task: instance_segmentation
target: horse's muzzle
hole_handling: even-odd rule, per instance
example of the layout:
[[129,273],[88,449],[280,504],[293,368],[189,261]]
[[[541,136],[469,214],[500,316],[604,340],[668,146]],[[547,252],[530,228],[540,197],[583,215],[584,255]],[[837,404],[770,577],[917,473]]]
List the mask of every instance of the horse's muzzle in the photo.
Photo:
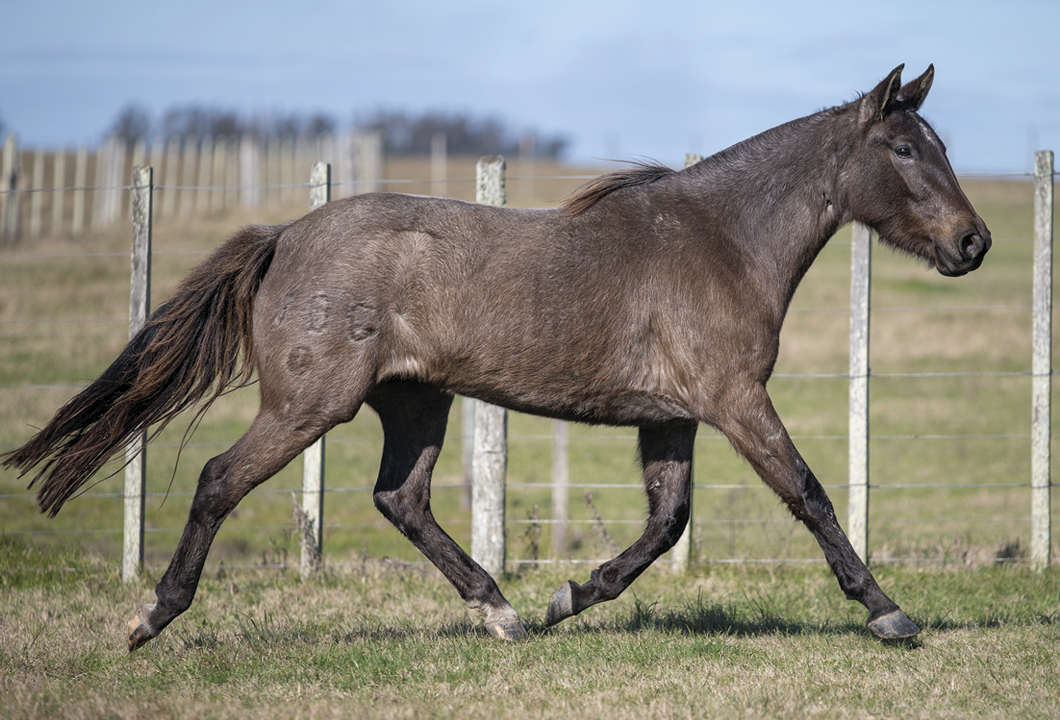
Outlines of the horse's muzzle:
[[984,226],[981,230],[977,229],[964,234],[953,249],[936,244],[935,249],[935,265],[940,274],[949,277],[956,277],[961,276],[977,269],[981,264],[992,243],[991,236]]

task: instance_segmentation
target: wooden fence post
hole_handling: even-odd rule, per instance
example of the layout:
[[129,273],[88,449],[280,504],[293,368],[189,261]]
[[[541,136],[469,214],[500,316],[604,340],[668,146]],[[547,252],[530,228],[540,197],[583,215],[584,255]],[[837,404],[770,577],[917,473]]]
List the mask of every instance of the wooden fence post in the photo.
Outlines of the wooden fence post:
[[196,194],[195,213],[204,214],[210,209],[210,187],[213,182],[213,164],[214,156],[212,136],[208,135],[202,139],[199,152],[198,187]]
[[[318,439],[303,452],[303,488],[302,507],[312,535],[312,546],[303,541],[300,570],[303,578],[309,577],[319,566],[319,560],[322,554],[322,534],[324,507],[325,468],[325,436]],[[331,185],[331,165],[323,162],[317,162],[312,165],[310,179],[310,201],[311,211],[321,207],[330,201]]]
[[[258,142],[246,134],[241,140],[239,148],[240,178],[240,194],[243,207],[248,208],[257,208],[260,203],[260,176],[261,162]],[[311,203],[313,193],[311,188]]]
[[7,191],[2,197],[3,205],[0,209],[0,239],[4,242],[16,242],[19,232],[19,220],[20,210],[19,206],[18,179],[20,170],[18,144],[15,134],[7,135],[4,147],[2,177],[0,181],[0,190]]
[[849,354],[849,438],[848,443],[849,483],[849,496],[848,535],[854,550],[864,562],[868,563],[869,453],[869,420],[868,409],[870,296],[872,231],[866,226],[855,222],[852,232],[850,349]]
[[175,136],[169,139],[166,145],[164,170],[162,175],[164,191],[158,217],[171,220],[175,213],[177,205],[177,188],[179,184],[179,177],[178,172],[180,161],[180,139]]
[[33,191],[31,198],[30,227],[29,234],[31,239],[37,239],[42,234],[42,208],[44,196],[43,192],[45,155],[43,151],[38,149],[33,155],[33,163],[31,187]]
[[463,486],[461,494],[461,508],[470,509],[472,504],[475,412],[475,398],[461,397],[462,444],[461,449]]
[[96,150],[95,184],[92,201],[92,229],[99,230],[110,226],[117,220],[121,205],[121,192],[120,187],[125,170],[126,156],[126,145],[115,136],[110,136]]
[[65,190],[66,184],[66,151],[64,147],[55,152],[54,156],[52,213],[51,226],[51,235],[56,238],[62,234],[64,222],[64,209],[66,194]]
[[[687,571],[693,554],[692,531],[694,523],[693,518],[694,474],[690,474],[689,517],[684,530],[671,552],[671,568],[676,573],[682,573]],[[686,153],[683,166],[687,168],[701,161],[702,156],[692,153]]]
[[[150,166],[133,168],[132,215],[133,233],[131,259],[130,338],[138,332],[145,322],[149,312],[153,189],[153,172]],[[122,579],[127,583],[136,581],[142,572],[144,552],[144,473],[146,461],[146,432],[142,434],[127,447],[124,492],[124,517]]]
[[1054,155],[1052,151],[1038,151],[1035,157],[1035,228],[1033,300],[1033,325],[1031,486],[1032,504],[1031,561],[1033,569],[1042,570],[1050,565],[1051,523],[1050,495],[1051,491],[1051,418],[1052,334],[1051,329],[1052,309],[1052,271]]
[[445,131],[438,131],[433,134],[431,142],[431,176],[432,186],[430,196],[448,197],[447,176],[447,136]]
[[78,147],[76,155],[73,200],[73,214],[71,228],[71,233],[75,238],[83,235],[85,224],[85,202],[87,170],[87,147],[83,144]]
[[181,183],[182,187],[178,204],[178,214],[183,218],[189,218],[193,215],[196,198],[196,191],[192,189],[196,182],[196,174],[197,166],[200,161],[200,147],[197,137],[191,135],[185,141],[181,171]]
[[210,199],[208,205],[209,209],[213,211],[223,210],[226,205],[225,187],[227,180],[227,148],[228,140],[225,136],[215,137],[213,147],[211,187],[209,193]]
[[567,422],[560,420],[553,420],[553,448],[552,487],[553,523],[553,553],[557,556],[566,552],[566,541],[569,518],[569,426]]
[[[506,546],[505,529],[505,487],[507,455],[507,413],[505,409],[478,400],[475,404],[475,426],[474,430],[471,555],[489,574],[496,575],[504,571]],[[476,200],[480,203],[499,206],[506,204],[505,183],[505,160],[499,156],[480,158],[476,170],[477,181]]]

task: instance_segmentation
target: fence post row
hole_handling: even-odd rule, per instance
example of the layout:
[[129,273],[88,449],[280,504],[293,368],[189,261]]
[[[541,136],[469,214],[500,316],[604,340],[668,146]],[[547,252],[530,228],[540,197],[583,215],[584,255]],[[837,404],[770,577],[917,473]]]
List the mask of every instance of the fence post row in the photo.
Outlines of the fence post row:
[[[323,532],[325,469],[325,436],[321,437],[306,449],[303,454],[303,496],[302,505],[312,538],[311,543],[303,541],[301,545],[302,549],[300,567],[302,577],[308,577],[318,567],[323,547]],[[331,165],[323,162],[317,162],[312,165],[310,183],[310,210],[316,210],[331,201]]]
[[[473,442],[472,473],[472,514],[471,557],[493,576],[504,571],[506,547],[505,528],[505,488],[507,453],[507,409],[476,400]],[[506,204],[505,179],[505,159],[499,156],[481,158],[476,165],[476,202],[500,207]]]
[[[144,324],[149,313],[152,228],[151,221],[153,196],[152,167],[136,167],[133,172],[132,211],[133,235],[131,257],[130,325],[129,330],[130,340]],[[122,580],[128,583],[138,579],[143,569],[144,547],[144,527],[146,444],[146,431],[131,442],[126,451],[124,501]]]

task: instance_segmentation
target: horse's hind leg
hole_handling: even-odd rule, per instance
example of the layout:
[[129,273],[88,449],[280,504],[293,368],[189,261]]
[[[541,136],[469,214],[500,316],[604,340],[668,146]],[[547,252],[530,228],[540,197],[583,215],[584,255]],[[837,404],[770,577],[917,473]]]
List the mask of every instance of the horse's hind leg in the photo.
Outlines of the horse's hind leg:
[[133,615],[128,624],[128,643],[131,652],[155,637],[173,620],[191,606],[210,546],[223,521],[249,491],[280,470],[329,427],[318,427],[319,417],[287,418],[263,408],[247,431],[231,449],[207,462],[200,475],[186,526],[168,568],[156,587],[157,603],[142,606]]
[[486,629],[497,637],[510,640],[526,639],[526,632],[517,614],[500,592],[493,578],[461,549],[437,524],[430,507],[430,489],[431,475],[443,443],[452,396],[432,386],[410,382],[389,382],[376,388],[366,401],[380,416],[384,432],[384,447],[379,476],[374,493],[374,504],[447,578],[470,608],[484,610]]
[[871,573],[856,553],[838,522],[832,505],[825,491],[796,449],[772,406],[764,387],[757,385],[746,389],[739,401],[730,403],[731,415],[718,424],[738,452],[748,460],[766,484],[784,500],[792,514],[806,525],[820,545],[828,563],[847,597],[864,605],[869,611],[867,625],[874,634],[885,639],[897,639],[915,636],[920,630],[879,587]]
[[687,421],[676,421],[662,426],[641,428],[639,434],[639,449],[650,512],[644,534],[624,552],[593,571],[589,582],[582,585],[569,581],[558,588],[550,600],[546,613],[546,624],[551,626],[597,603],[616,598],[650,565],[678,541],[689,519],[693,446],[698,424]]

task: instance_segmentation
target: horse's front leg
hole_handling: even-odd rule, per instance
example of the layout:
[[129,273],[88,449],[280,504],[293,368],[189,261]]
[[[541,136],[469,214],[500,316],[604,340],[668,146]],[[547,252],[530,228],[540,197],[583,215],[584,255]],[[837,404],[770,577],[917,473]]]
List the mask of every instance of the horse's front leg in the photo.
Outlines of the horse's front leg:
[[650,512],[644,534],[624,552],[592,572],[590,581],[582,585],[569,581],[560,586],[554,593],[548,605],[545,623],[550,626],[579,613],[591,605],[616,598],[650,565],[677,542],[687,524],[690,510],[691,472],[694,440],[698,425],[690,421],[677,421],[660,426],[640,428],[639,445],[645,487],[647,491]]
[[869,611],[867,625],[874,634],[885,639],[897,639],[915,636],[921,631],[879,587],[868,568],[855,552],[838,522],[832,505],[825,491],[796,449],[773,407],[763,385],[755,384],[741,390],[739,395],[726,404],[726,416],[716,423],[738,452],[748,460],[765,483],[782,498],[794,516],[805,524],[820,545],[827,561],[847,597],[863,604]]

